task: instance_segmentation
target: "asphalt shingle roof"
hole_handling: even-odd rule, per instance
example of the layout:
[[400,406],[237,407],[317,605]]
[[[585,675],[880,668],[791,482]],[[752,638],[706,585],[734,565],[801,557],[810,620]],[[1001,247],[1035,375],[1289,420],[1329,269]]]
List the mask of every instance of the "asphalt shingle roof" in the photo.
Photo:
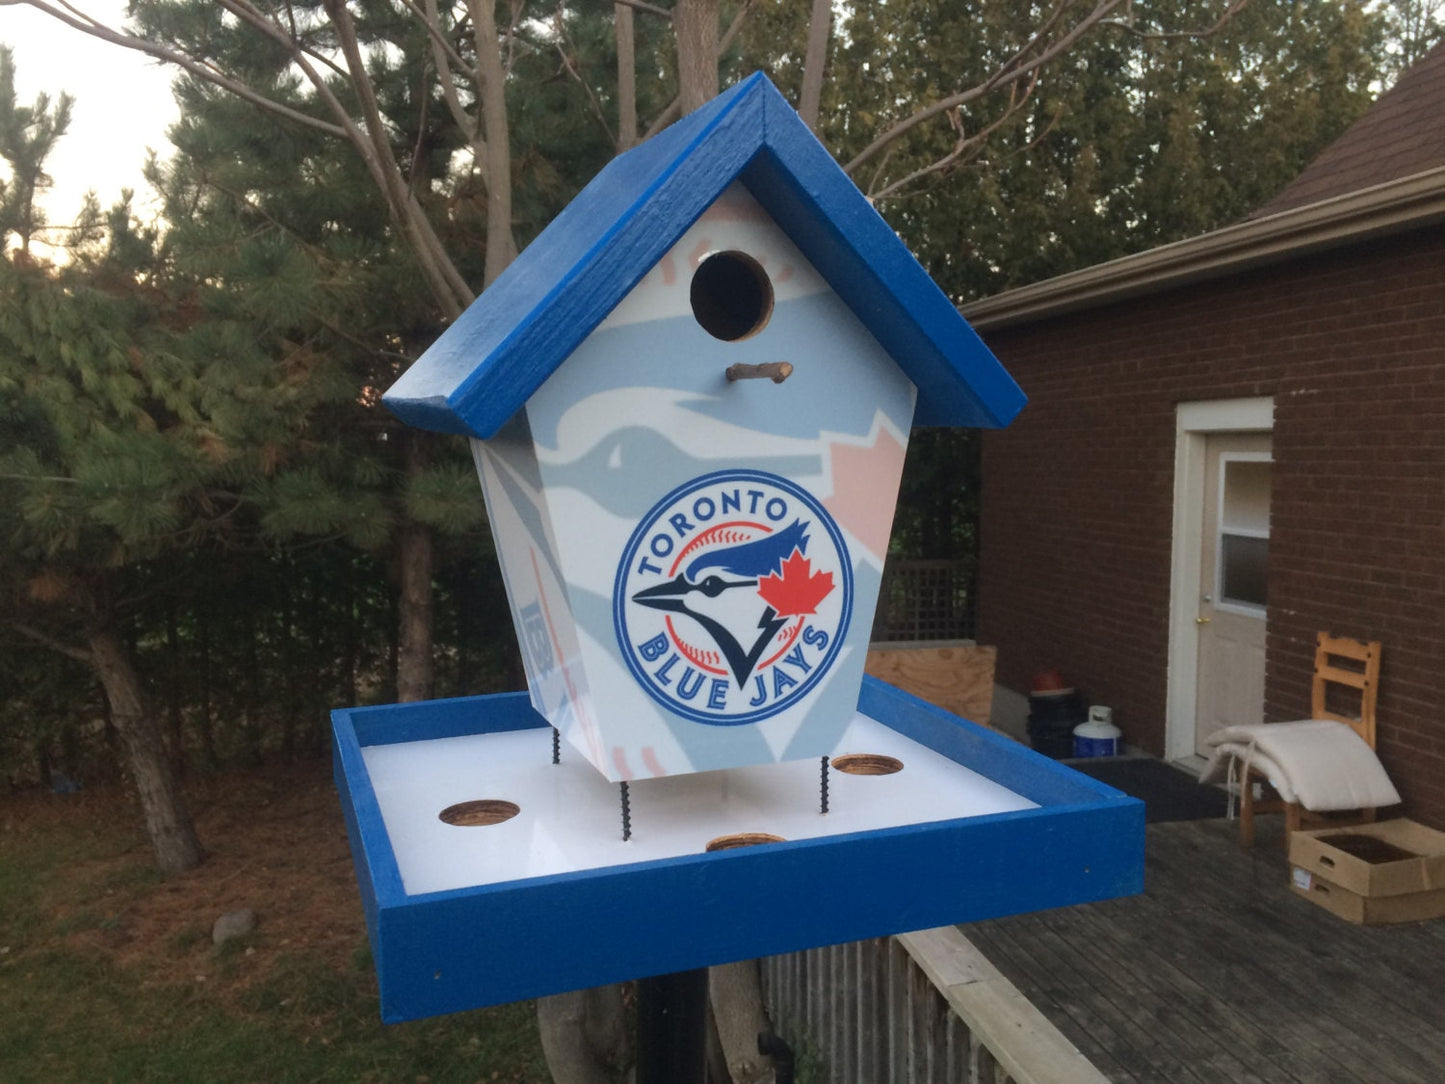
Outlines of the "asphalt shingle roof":
[[1368,111],[1279,194],[1249,217],[1260,218],[1356,192],[1445,165],[1445,42],[1441,42],[1401,76],[1395,86],[1381,96]]

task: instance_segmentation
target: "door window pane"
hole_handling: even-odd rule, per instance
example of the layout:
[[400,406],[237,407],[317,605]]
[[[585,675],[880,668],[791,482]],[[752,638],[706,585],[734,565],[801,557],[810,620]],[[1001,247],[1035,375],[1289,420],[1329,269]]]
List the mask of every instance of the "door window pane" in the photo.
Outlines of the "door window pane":
[[1267,576],[1268,538],[1223,533],[1221,537],[1220,592],[1223,601],[1262,607],[1267,605]]
[[1222,507],[1222,528],[1226,531],[1236,531],[1259,534],[1268,532],[1272,462],[1266,460],[1224,460],[1224,489]]
[[1218,595],[1221,602],[1263,609],[1266,605],[1269,522],[1272,464],[1270,460],[1251,457],[1234,458],[1226,453],[1221,462],[1222,469],[1218,547]]

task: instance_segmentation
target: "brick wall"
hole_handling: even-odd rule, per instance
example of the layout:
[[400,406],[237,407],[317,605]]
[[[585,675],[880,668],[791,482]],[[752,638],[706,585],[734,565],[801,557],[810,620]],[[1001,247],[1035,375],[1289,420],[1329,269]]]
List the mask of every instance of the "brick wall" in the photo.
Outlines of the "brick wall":
[[980,640],[997,645],[999,683],[1026,692],[1033,672],[1057,666],[1096,702],[1112,704],[1127,740],[1162,754],[1164,739],[1176,405],[1197,400],[1273,396],[1275,403],[1266,718],[1306,716],[1315,631],[1383,641],[1378,750],[1415,816],[1445,828],[1445,227],[1436,227],[1089,312],[984,335],[1032,400],[1014,426],[984,436],[980,571]]

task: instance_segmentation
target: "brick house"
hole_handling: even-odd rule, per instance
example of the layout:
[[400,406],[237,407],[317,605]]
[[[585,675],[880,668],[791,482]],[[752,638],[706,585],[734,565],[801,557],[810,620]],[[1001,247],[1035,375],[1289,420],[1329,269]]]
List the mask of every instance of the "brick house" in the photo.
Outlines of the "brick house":
[[1412,69],[1283,193],[1243,223],[966,305],[963,312],[1027,392],[1032,402],[1010,429],[984,434],[980,572],[980,639],[998,646],[999,713],[1024,711],[1032,674],[1056,667],[1095,703],[1111,705],[1128,742],[1168,759],[1188,759],[1211,728],[1242,720],[1305,718],[1316,631],[1383,641],[1378,747],[1411,816],[1445,828],[1445,348],[1445,48],[1443,43]]

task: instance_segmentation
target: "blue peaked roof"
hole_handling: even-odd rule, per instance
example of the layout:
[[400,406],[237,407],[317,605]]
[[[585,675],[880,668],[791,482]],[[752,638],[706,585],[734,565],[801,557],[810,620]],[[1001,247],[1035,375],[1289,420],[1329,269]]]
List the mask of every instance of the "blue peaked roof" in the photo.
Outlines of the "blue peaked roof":
[[613,159],[388,391],[383,401],[400,419],[420,428],[491,438],[734,180],[741,181],[919,388],[915,424],[994,427],[1009,424],[1026,397],[956,309],[766,77],[759,72],[637,148]]

